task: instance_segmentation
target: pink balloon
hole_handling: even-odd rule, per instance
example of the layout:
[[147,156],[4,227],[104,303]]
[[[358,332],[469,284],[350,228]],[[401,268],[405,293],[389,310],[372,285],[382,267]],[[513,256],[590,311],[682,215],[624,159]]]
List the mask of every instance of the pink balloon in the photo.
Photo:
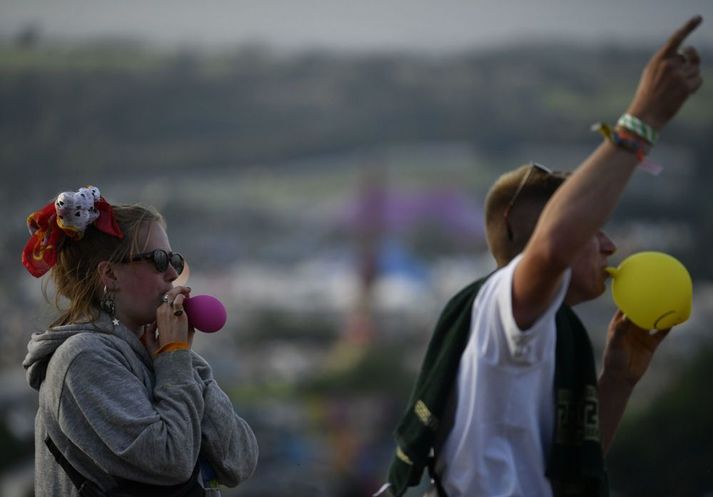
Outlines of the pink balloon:
[[189,324],[199,331],[210,333],[217,332],[224,326],[227,319],[227,313],[225,307],[217,298],[207,295],[197,295],[189,298],[184,301],[184,308],[188,318]]

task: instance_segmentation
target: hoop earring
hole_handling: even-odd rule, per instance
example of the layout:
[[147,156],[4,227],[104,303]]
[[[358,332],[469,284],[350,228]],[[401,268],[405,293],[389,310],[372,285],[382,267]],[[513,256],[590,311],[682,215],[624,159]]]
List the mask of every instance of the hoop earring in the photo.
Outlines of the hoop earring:
[[112,319],[113,325],[118,325],[119,322],[116,316],[116,307],[114,298],[113,291],[108,290],[106,284],[103,289],[103,295],[100,301],[100,308],[104,311],[109,314]]

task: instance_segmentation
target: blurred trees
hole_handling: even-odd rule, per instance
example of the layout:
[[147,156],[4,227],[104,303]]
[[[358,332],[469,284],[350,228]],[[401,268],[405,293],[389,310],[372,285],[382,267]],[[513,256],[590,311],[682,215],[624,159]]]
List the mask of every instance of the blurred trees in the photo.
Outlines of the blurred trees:
[[0,451],[0,475],[10,467],[17,464],[25,458],[29,457],[34,454],[34,442],[30,439],[20,440],[8,427],[3,419],[0,419],[0,447],[3,447]]
[[709,346],[696,354],[679,377],[650,405],[640,412],[633,413],[624,420],[608,458],[608,463],[612,487],[623,495],[644,495],[652,497],[696,497],[712,495],[713,489],[713,428],[711,416],[713,412],[713,397],[710,392],[713,375],[713,347]]
[[[190,53],[162,54],[132,46],[52,47],[33,44],[28,47],[0,47],[0,138],[4,171],[60,169],[69,173],[184,170],[194,168],[238,167],[383,143],[430,141],[464,141],[500,153],[521,141],[560,143],[585,140],[596,142],[586,125],[596,120],[615,120],[631,96],[649,51],[624,51],[614,48],[587,49],[545,45],[463,55],[422,57],[399,55],[340,55],[320,52],[284,57],[256,48],[221,54]],[[671,134],[701,139],[699,124],[713,120],[713,110],[700,105],[676,123]],[[699,102],[713,94],[705,85]]]
[[[302,158],[405,143],[467,143],[504,168],[532,158],[532,154],[519,148],[529,143],[551,150],[561,147],[592,147],[600,139],[588,130],[589,123],[601,120],[614,121],[629,101],[649,51],[611,47],[590,48],[543,44],[489,51],[436,56],[393,54],[347,55],[320,51],[286,56],[258,47],[219,53],[190,52],[164,53],[128,43],[80,46],[37,43],[0,46],[0,162],[6,203],[19,206],[35,192],[50,193],[60,188],[133,175],[137,181],[180,175],[278,165]],[[713,125],[713,86],[705,84],[680,117],[665,130],[665,143],[678,146],[694,157],[695,172],[682,180],[673,176],[678,170],[673,163],[666,173],[674,182],[657,181],[654,196],[648,191],[625,198],[621,208],[653,222],[704,223],[713,209],[701,178],[707,178]],[[693,248],[679,254],[698,276],[713,277],[713,266]],[[673,202],[657,199],[660,190],[674,183],[688,192]],[[713,243],[711,231],[692,228],[697,246]],[[571,170],[582,156],[553,166]]]

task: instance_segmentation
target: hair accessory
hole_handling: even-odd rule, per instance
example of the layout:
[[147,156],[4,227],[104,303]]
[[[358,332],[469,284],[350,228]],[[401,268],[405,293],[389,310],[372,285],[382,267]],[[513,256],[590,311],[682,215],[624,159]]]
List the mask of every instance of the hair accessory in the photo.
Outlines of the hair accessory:
[[64,192],[59,195],[55,201],[55,209],[57,217],[57,225],[69,236],[74,239],[80,239],[88,225],[96,221],[99,216],[99,210],[95,207],[95,203],[100,199],[100,193],[98,188],[91,186],[81,188],[76,192]]
[[99,230],[112,236],[123,238],[123,233],[114,219],[112,207],[100,194],[99,188],[91,186],[81,188],[76,192],[63,192],[56,199],[30,215],[27,219],[27,224],[31,235],[22,253],[22,262],[26,269],[35,277],[40,277],[56,264],[58,251],[67,237],[74,240],[80,240],[88,226],[93,224]]
[[617,122],[617,126],[629,130],[645,140],[651,145],[655,144],[658,139],[658,133],[655,129],[631,114],[626,113],[621,116]]

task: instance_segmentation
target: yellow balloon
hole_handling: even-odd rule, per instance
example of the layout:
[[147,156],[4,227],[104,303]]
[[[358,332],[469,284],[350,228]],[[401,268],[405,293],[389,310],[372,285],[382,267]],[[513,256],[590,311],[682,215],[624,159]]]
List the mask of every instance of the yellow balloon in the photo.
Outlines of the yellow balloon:
[[613,300],[619,309],[636,325],[645,329],[665,329],[684,322],[690,317],[692,303],[692,280],[685,266],[675,258],[667,254],[659,252],[641,252],[627,257],[617,268],[606,268],[613,278],[612,289]]

